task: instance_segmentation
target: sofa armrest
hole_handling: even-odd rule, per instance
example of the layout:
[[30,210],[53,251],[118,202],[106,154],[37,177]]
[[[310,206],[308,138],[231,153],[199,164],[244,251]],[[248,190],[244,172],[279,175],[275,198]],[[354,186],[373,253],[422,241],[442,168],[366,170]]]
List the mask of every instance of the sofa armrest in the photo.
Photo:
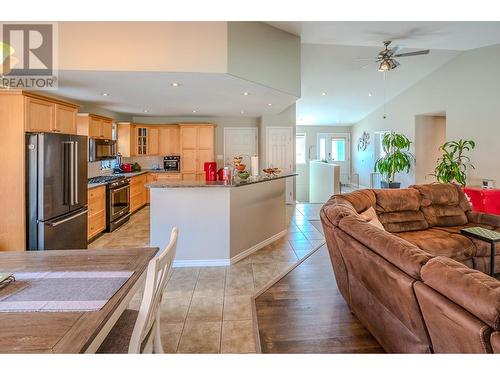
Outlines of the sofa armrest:
[[500,330],[500,281],[482,272],[469,268],[462,264],[456,261],[446,257],[439,256],[430,260],[421,270],[421,276],[424,283],[474,315],[487,324],[495,330]]
[[425,263],[431,258],[431,255],[421,249],[402,239],[384,230],[378,228],[359,217],[353,216],[349,216],[341,219],[338,226],[346,233],[383,258],[415,279],[420,279],[420,270]]
[[491,226],[495,228],[500,228],[500,215],[497,215],[485,213],[474,211],[468,211],[466,212],[468,220],[471,223],[487,225]]

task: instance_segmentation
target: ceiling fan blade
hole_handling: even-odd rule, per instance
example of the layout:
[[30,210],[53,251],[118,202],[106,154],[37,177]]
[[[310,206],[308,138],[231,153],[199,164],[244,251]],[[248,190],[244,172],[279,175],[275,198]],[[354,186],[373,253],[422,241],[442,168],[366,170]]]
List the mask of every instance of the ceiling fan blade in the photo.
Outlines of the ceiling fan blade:
[[419,51],[411,52],[399,54],[394,55],[393,57],[407,57],[411,56],[424,55],[429,54],[430,50],[423,50]]
[[372,57],[368,57],[370,58],[356,58],[352,60],[355,61],[368,61],[373,60],[374,62],[374,58]]
[[397,51],[401,49],[401,46],[399,45],[394,46],[391,50],[390,50],[393,55],[396,54]]

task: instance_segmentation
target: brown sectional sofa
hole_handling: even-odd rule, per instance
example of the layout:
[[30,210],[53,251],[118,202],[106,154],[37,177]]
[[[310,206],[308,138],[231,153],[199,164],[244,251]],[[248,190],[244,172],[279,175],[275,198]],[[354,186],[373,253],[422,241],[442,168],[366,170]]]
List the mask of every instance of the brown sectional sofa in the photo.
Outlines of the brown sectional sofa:
[[[347,194],[333,196],[323,207],[320,215],[339,290],[354,313],[388,352],[409,353],[500,353],[500,282],[486,274],[489,266],[489,244],[460,235],[460,228],[478,226],[500,231],[500,216],[472,212],[470,205],[459,187],[451,184],[413,185],[407,189],[360,190]],[[385,230],[378,228],[359,215],[372,206]],[[500,273],[500,246],[497,246],[495,264]]]

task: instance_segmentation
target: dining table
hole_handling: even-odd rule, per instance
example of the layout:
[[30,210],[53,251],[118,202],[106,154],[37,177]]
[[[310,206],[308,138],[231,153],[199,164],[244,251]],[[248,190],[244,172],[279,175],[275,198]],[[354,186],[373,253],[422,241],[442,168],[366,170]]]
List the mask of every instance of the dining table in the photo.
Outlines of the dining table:
[[[121,273],[126,275],[123,282],[109,299],[103,302],[103,306],[93,310],[84,309],[80,311],[76,310],[32,311],[0,312],[0,353],[95,353],[145,280],[147,265],[157,252],[159,248],[147,247],[145,248],[60,250],[32,251],[0,252],[0,272],[16,274],[37,273],[55,273],[59,274],[84,272],[91,273]],[[58,284],[48,284],[55,288],[60,288],[64,291],[64,279]],[[7,291],[8,285],[2,289]]]

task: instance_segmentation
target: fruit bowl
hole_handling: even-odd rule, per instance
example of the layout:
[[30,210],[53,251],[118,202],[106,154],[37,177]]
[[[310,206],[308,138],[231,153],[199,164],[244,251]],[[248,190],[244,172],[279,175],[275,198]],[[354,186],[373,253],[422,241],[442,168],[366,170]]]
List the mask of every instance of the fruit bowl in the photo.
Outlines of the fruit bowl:
[[237,174],[239,178],[243,180],[247,180],[249,178],[250,174],[248,171],[239,171],[241,172],[237,172],[239,173]]
[[234,167],[239,171],[240,171],[240,172],[245,170],[246,166],[245,164],[239,164]]
[[278,168],[267,168],[262,170],[268,176],[277,176],[282,171]]

